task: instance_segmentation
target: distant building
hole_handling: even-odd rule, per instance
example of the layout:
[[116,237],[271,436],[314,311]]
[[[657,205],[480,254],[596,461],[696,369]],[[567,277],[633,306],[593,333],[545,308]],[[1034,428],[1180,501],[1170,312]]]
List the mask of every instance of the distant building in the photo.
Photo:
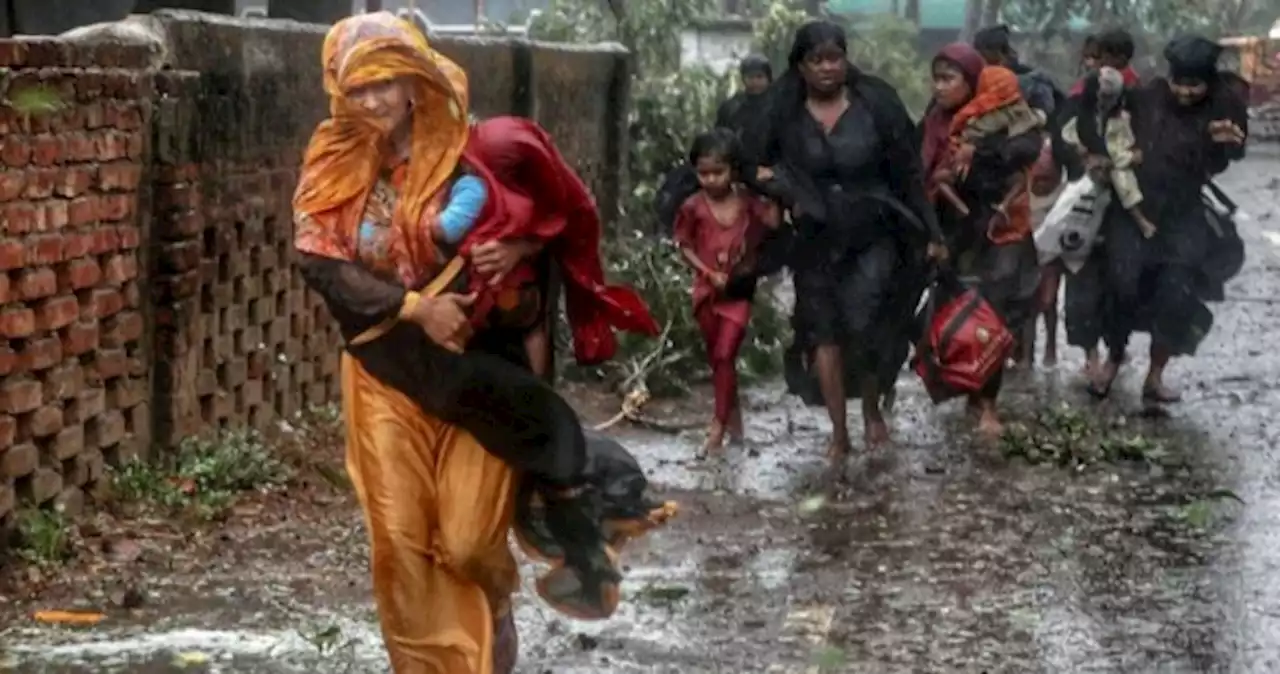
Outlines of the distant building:
[[706,66],[718,73],[728,72],[737,66],[738,62],[752,51],[753,43],[753,27],[749,20],[737,18],[702,20],[681,31],[680,40],[680,62],[682,66],[698,64]]

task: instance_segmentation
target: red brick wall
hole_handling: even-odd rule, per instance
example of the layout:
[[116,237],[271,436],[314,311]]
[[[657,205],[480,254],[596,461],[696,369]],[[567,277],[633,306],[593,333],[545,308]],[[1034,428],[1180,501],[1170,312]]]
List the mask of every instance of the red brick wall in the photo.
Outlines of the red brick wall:
[[39,503],[57,499],[74,509],[103,470],[104,461],[135,453],[150,440],[149,358],[144,348],[144,304],[138,252],[144,238],[138,211],[150,110],[151,79],[136,69],[144,55],[128,49],[73,50],[54,41],[14,42],[0,42],[0,67],[7,68],[6,98],[13,99],[36,87],[55,92],[65,105],[55,113],[26,116],[7,106],[0,106],[0,368],[0,519],[20,500]]
[[[70,105],[54,113],[26,118],[0,105],[0,474],[0,527],[20,507],[57,501],[76,510],[108,464],[203,432],[240,424],[263,428],[308,407],[337,400],[340,339],[319,298],[306,290],[293,263],[291,199],[302,151],[316,122],[326,113],[318,62],[323,27],[253,22],[181,12],[159,12],[169,68],[147,71],[148,54],[138,48],[74,46],[51,40],[0,42],[0,94],[48,86]],[[544,121],[611,211],[620,189],[626,102],[599,100],[626,72],[625,55],[556,49],[490,40],[444,41],[437,45],[475,73],[472,95],[478,114],[529,114]],[[578,107],[555,105],[558,95]],[[580,122],[565,127],[564,114]]]

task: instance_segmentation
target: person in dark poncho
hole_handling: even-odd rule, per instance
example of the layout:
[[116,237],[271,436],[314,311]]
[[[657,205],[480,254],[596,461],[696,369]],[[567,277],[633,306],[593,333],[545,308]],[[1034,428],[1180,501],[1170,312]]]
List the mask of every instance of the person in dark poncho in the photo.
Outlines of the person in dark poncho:
[[739,68],[743,89],[731,97],[718,108],[715,127],[731,130],[742,140],[743,136],[758,125],[758,120],[765,107],[764,96],[773,79],[772,66],[763,55],[750,55],[741,61]]
[[889,439],[883,410],[906,358],[914,330],[914,312],[926,282],[926,257],[945,255],[941,234],[924,193],[915,127],[894,87],[858,69],[848,62],[846,34],[836,24],[817,20],[798,29],[788,60],[788,69],[771,88],[758,187],[788,208],[795,228],[780,228],[790,236],[771,236],[764,241],[757,273],[768,273],[785,261],[794,275],[796,302],[792,320],[796,338],[786,358],[788,388],[811,404],[825,404],[834,429],[828,450],[833,461],[841,462],[851,448],[846,417],[846,398],[861,398],[867,445],[876,445]]
[[1201,194],[1212,177],[1224,171],[1230,163],[1243,157],[1247,130],[1247,109],[1230,79],[1219,72],[1217,62],[1222,48],[1211,40],[1193,35],[1172,40],[1163,52],[1169,67],[1168,78],[1158,78],[1134,92],[1134,127],[1143,159],[1136,172],[1144,196],[1144,210],[1159,227],[1153,239],[1145,239],[1122,206],[1110,208],[1103,226],[1106,288],[1104,338],[1111,356],[1089,387],[1096,396],[1107,396],[1120,369],[1130,334],[1143,328],[1151,333],[1151,362],[1142,389],[1144,402],[1155,404],[1177,402],[1181,396],[1167,386],[1164,376],[1167,364],[1175,356],[1193,355],[1213,324],[1207,301],[1221,300],[1223,284],[1238,271],[1244,254],[1231,220],[1219,217]]

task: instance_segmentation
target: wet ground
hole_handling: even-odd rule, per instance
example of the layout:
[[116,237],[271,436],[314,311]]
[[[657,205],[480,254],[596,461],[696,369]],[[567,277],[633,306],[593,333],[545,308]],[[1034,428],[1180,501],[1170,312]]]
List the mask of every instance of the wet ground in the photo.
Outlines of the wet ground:
[[[1241,225],[1250,247],[1250,262],[1216,310],[1217,326],[1197,359],[1176,364],[1171,380],[1188,394],[1168,420],[1137,419],[1136,368],[1099,413],[1167,446],[1183,460],[1166,464],[1128,463],[1076,470],[1028,465],[969,439],[959,410],[934,408],[906,374],[894,422],[898,445],[850,460],[848,487],[822,498],[824,419],[768,386],[751,392],[750,443],[713,462],[694,459],[698,438],[621,430],[662,491],[681,501],[685,511],[673,525],[628,550],[627,602],[613,621],[595,624],[566,621],[528,599],[521,605],[522,673],[601,674],[687,672],[1280,672],[1280,390],[1280,361],[1272,341],[1280,331],[1280,161],[1259,157],[1236,166],[1222,183],[1251,217]],[[144,581],[147,602],[90,630],[73,632],[38,626],[16,615],[0,636],[0,649],[19,672],[386,672],[365,572],[365,546],[356,511],[343,506],[264,530],[229,530],[222,546],[208,559]],[[1081,392],[1074,359],[1015,381],[1017,416],[1038,405],[1092,406]],[[1145,341],[1133,345],[1137,368],[1145,365]],[[1241,501],[1206,498],[1215,491],[1237,495]]]

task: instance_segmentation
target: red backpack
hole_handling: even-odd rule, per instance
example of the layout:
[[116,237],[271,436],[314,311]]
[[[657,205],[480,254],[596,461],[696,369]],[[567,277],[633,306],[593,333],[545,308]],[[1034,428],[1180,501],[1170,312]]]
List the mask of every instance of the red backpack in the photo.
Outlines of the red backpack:
[[[958,286],[954,291],[948,292],[939,286],[950,284],[935,283],[929,291],[930,295],[923,313],[924,334],[917,346],[913,367],[935,403],[980,391],[1001,369],[1014,348],[1015,338],[997,311],[975,288]],[[939,295],[949,298],[938,306]]]

